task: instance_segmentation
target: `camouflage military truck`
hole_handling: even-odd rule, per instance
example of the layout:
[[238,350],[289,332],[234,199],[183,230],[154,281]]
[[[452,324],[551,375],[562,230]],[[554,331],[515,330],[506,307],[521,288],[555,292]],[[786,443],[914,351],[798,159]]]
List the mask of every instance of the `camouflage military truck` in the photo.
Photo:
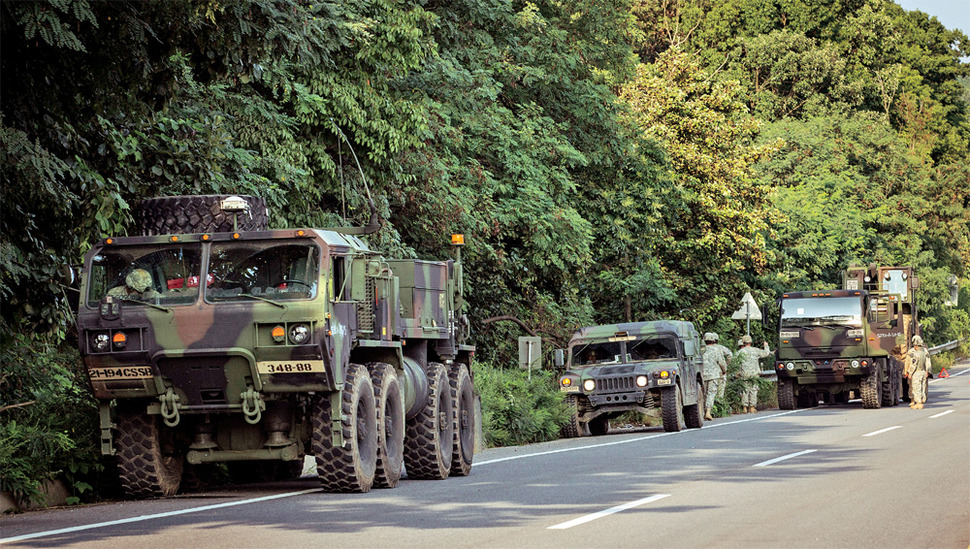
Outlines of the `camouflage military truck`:
[[585,327],[573,334],[566,351],[556,351],[555,365],[566,368],[559,378],[560,391],[566,393],[566,401],[572,412],[571,420],[563,430],[563,436],[574,437],[586,434],[601,435],[608,433],[610,418],[631,410],[647,413],[660,409],[663,426],[666,431],[679,431],[685,427],[700,428],[703,422],[702,356],[698,334],[691,322],[662,320],[656,321]]
[[873,267],[851,268],[844,273],[843,289],[826,291],[787,292],[782,297],[776,368],[778,377],[778,401],[781,409],[816,406],[823,395],[829,403],[847,403],[850,391],[860,396],[864,409],[898,405],[900,397],[908,397],[908,386],[903,378],[911,338],[918,331],[915,292],[920,283],[910,267]]
[[408,478],[440,479],[471,472],[474,438],[473,390],[470,367],[475,348],[466,343],[469,331],[464,309],[460,256],[457,261],[390,260],[369,249],[358,236],[377,227],[376,213],[369,227],[321,229],[304,228],[267,230],[265,202],[253,197],[199,196],[145,200],[136,211],[143,236],[105,238],[86,254],[78,316],[79,346],[100,411],[102,453],[116,455],[121,485],[131,497],[168,496],[178,491],[182,478],[196,479],[215,463],[225,463],[232,478],[241,482],[299,476],[306,454],[314,456],[322,487],[333,492],[366,492],[372,487],[395,487],[405,464]]

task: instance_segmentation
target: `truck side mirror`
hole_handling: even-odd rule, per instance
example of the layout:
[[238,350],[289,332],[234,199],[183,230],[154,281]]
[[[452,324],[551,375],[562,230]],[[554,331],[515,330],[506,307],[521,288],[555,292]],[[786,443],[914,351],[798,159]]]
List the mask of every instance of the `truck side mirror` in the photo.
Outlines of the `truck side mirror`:
[[555,349],[553,359],[554,366],[557,368],[564,368],[565,364],[565,351],[562,349]]

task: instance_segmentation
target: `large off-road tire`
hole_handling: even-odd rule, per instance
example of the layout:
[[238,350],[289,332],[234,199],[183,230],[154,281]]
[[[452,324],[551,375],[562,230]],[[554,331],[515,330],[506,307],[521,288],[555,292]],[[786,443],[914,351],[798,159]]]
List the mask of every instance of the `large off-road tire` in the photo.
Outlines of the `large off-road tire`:
[[685,423],[688,428],[700,428],[703,426],[704,414],[704,408],[706,400],[703,384],[699,381],[697,381],[696,393],[698,397],[696,404],[685,406],[684,409]]
[[677,385],[664,388],[661,392],[661,410],[662,422],[664,430],[668,432],[679,432],[685,428],[685,422],[684,413],[682,405],[682,396],[680,387]]
[[404,455],[406,471],[409,479],[446,479],[449,475],[452,463],[454,431],[453,405],[447,371],[441,363],[429,363],[426,369],[429,387],[427,399],[419,413],[407,422]]
[[[255,196],[223,195],[193,195],[189,196],[161,197],[142,200],[136,203],[133,212],[134,218],[141,235],[146,236],[187,233],[247,231],[267,229],[269,216],[265,200]],[[221,202],[230,196],[238,196],[250,205],[248,211],[235,215],[222,211]],[[234,229],[234,216],[237,225]]]
[[579,420],[581,412],[578,395],[567,395],[564,400],[565,405],[570,414],[569,419],[566,424],[561,427],[561,438],[574,438],[582,436],[586,426]]
[[[350,364],[346,373],[344,387],[340,394],[339,409],[332,409],[331,395],[327,393],[319,394],[314,397],[312,409],[312,433],[311,448],[316,460],[319,479],[324,490],[332,492],[368,492],[373,485],[376,472],[378,439],[377,418],[373,386],[366,368],[358,364]],[[334,445],[332,429],[340,429],[344,445]]]
[[860,391],[863,408],[868,409],[880,408],[882,403],[880,390],[881,386],[879,378],[879,369],[874,365],[872,371],[864,378],[860,384]]
[[119,477],[122,489],[129,496],[135,498],[162,497],[175,495],[179,488],[185,456],[177,450],[173,432],[170,428],[164,427],[160,416],[146,414],[143,409],[118,408],[117,423],[118,434],[115,441]]
[[779,408],[783,410],[793,410],[796,406],[794,386],[793,380],[789,379],[778,379],[777,384],[777,393]]
[[609,431],[609,415],[604,413],[594,418],[588,422],[588,427],[589,431],[592,436],[601,436],[606,435]]
[[400,381],[393,367],[385,363],[372,363],[368,365],[374,390],[378,432],[378,447],[376,472],[374,486],[380,488],[392,488],[397,485],[402,475],[404,445],[405,415]]
[[450,474],[454,476],[467,476],[471,471],[474,453],[475,431],[475,409],[473,384],[466,364],[456,362],[451,365],[449,372],[449,383],[451,396],[454,407],[454,436],[452,448],[452,462]]

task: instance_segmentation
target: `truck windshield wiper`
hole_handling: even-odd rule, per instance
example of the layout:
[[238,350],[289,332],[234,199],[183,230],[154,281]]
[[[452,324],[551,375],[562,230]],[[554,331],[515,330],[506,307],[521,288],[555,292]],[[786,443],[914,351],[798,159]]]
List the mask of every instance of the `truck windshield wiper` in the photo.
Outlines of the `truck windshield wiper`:
[[255,299],[266,302],[281,308],[285,310],[287,307],[286,305],[277,301],[267,298],[249,293],[242,293],[237,295],[240,297],[246,297]]
[[127,297],[117,297],[117,299],[127,302],[150,306],[150,307],[166,312],[172,312],[171,308],[152,303],[148,301],[144,301]]

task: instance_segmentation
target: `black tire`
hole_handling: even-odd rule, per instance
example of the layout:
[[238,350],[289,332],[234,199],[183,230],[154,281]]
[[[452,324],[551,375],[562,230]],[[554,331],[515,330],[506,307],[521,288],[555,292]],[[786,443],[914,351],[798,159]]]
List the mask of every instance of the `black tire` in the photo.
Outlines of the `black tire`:
[[[268,210],[264,199],[252,196],[238,196],[250,205],[248,211],[235,215],[222,212],[221,203],[226,197],[239,195],[194,195],[190,196],[161,197],[142,200],[136,203],[133,212],[134,218],[140,234],[144,236],[189,233],[266,230],[268,226]],[[234,229],[234,217],[236,217],[236,226]]]
[[783,410],[793,410],[796,406],[794,386],[793,380],[789,379],[778,379],[777,384],[777,393],[779,408]]
[[393,367],[385,363],[372,363],[368,365],[374,390],[378,433],[378,443],[377,462],[374,486],[380,488],[393,488],[397,485],[402,475],[404,444],[405,420],[403,400],[399,378]]
[[141,410],[120,408],[117,414],[117,423],[118,435],[115,441],[120,483],[125,494],[133,498],[165,497],[175,495],[180,485],[184,461],[184,456],[177,450],[172,430],[163,426],[161,417],[156,415],[150,416]]
[[425,404],[417,415],[407,422],[404,456],[408,479],[446,479],[449,475],[452,463],[452,450],[454,434],[453,407],[447,371],[441,363],[429,363],[426,370],[429,388]]
[[592,436],[601,436],[606,435],[609,431],[609,416],[604,413],[594,418],[588,422],[588,427],[589,431]]
[[881,383],[880,390],[881,406],[890,407],[894,405],[895,388],[894,385],[898,385],[897,373],[897,369],[895,365],[895,360],[893,359],[890,365],[888,378]]
[[[324,490],[331,492],[368,492],[373,485],[376,473],[378,438],[377,420],[373,387],[366,369],[360,364],[350,364],[346,373],[344,388],[340,393],[340,409],[332,410],[330,393],[319,394],[314,397],[312,411],[312,433],[311,448],[316,460],[319,479]],[[344,445],[334,445],[332,428],[340,428]]]
[[863,408],[868,409],[873,409],[880,408],[882,403],[881,401],[879,373],[878,367],[874,365],[872,371],[864,378],[860,384],[860,390]]
[[697,385],[696,392],[698,399],[695,404],[686,406],[684,408],[685,423],[688,428],[702,428],[704,419],[705,393],[703,385],[700,381],[696,381]]
[[474,454],[475,432],[476,426],[475,421],[474,394],[473,385],[467,365],[457,362],[452,364],[449,373],[449,383],[451,396],[455,411],[454,439],[452,449],[452,462],[450,476],[467,476],[471,471]]
[[574,438],[582,436],[584,429],[584,424],[579,421],[580,412],[579,397],[576,395],[567,395],[564,400],[565,405],[570,414],[569,420],[561,427],[561,438]]
[[685,428],[685,423],[684,412],[682,406],[682,396],[680,387],[675,385],[670,387],[664,388],[661,392],[661,407],[662,423],[665,431],[670,432],[679,432]]

